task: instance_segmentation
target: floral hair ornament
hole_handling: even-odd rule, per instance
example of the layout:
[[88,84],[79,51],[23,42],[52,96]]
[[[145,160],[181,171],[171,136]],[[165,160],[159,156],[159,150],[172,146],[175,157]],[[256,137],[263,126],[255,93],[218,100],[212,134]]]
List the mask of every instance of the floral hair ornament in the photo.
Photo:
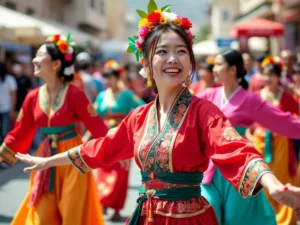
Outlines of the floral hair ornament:
[[141,10],[136,10],[138,14],[141,18],[138,25],[139,30],[138,31],[137,36],[132,36],[128,38],[129,42],[129,45],[126,51],[135,55],[138,62],[143,58],[142,46],[146,37],[151,30],[156,26],[161,24],[172,23],[184,29],[191,42],[193,42],[194,37],[191,32],[190,28],[192,28],[192,24],[189,19],[185,17],[181,17],[172,12],[171,11],[171,5],[167,5],[159,9],[156,4],[154,0],[149,0],[148,7],[148,13]]
[[118,71],[120,73],[124,72],[123,71],[123,69],[120,64],[116,61],[111,59],[112,60],[108,60],[106,63],[105,62],[104,69],[112,69]]
[[276,58],[272,56],[269,56],[267,57],[263,60],[262,65],[264,67],[266,67],[272,64],[279,66],[280,69],[284,68],[283,67],[283,65],[282,60],[281,62],[279,58]]
[[55,42],[59,50],[64,56],[64,60],[68,62],[72,61],[73,59],[73,53],[74,51],[73,46],[77,45],[76,44],[76,43],[71,41],[71,35],[72,34],[68,33],[67,37],[63,36],[59,34],[56,34],[46,39],[48,40],[45,41],[50,42]]

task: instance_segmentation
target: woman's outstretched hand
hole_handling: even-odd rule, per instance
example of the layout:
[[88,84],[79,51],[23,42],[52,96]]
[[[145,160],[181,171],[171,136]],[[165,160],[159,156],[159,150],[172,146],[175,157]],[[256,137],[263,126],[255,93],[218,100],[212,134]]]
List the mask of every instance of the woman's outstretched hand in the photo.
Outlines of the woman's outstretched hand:
[[288,184],[284,186],[279,188],[275,188],[269,191],[270,194],[273,199],[280,203],[288,206],[294,209],[296,213],[297,219],[299,222],[300,218],[300,188]]
[[35,157],[28,154],[24,154],[18,153],[15,156],[16,158],[25,163],[31,166],[24,168],[24,172],[30,172],[34,170],[43,170],[48,168],[52,166],[49,165],[49,158],[39,157]]

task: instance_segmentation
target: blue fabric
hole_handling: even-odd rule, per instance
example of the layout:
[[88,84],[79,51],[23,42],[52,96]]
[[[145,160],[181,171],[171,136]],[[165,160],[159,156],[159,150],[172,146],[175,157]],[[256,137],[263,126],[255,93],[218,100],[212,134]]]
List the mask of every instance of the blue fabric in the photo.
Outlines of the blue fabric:
[[230,183],[223,178],[218,168],[217,168],[212,181],[210,185],[201,185],[202,194],[208,201],[212,206],[215,212],[218,219],[219,225],[252,225],[256,224],[265,225],[277,225],[276,220],[275,213],[267,198],[266,197],[264,192],[262,190],[257,196],[253,197],[243,198],[234,188]]

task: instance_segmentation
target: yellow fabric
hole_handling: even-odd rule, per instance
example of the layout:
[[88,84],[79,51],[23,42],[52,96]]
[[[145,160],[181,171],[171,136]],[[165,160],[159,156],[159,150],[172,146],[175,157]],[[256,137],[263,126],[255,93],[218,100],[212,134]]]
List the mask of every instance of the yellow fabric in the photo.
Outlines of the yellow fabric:
[[[291,176],[289,172],[289,146],[288,139],[285,137],[277,135],[273,135],[273,156],[272,161],[269,165],[272,170],[277,178],[284,184],[289,183],[297,186],[297,176]],[[268,198],[276,214],[276,220],[278,225],[296,225],[296,216],[293,209],[284,205],[280,204],[274,200],[270,197],[268,191],[265,191]],[[260,132],[260,136],[258,133],[254,133],[253,140],[254,147],[264,156],[264,149],[265,145],[264,143],[265,139]]]
[[[93,176],[91,172],[89,172],[83,175],[71,165],[67,166],[57,167],[55,169],[55,181],[54,192],[43,194],[37,206],[28,208],[27,205],[29,201],[30,192],[33,183],[34,173],[31,173],[30,178],[30,188],[11,225],[90,225],[100,225],[104,224],[104,221],[97,195],[97,191]],[[57,153],[64,152],[69,149],[82,143],[80,137],[76,137],[65,141],[58,142]],[[38,151],[41,151],[42,146],[41,145]]]

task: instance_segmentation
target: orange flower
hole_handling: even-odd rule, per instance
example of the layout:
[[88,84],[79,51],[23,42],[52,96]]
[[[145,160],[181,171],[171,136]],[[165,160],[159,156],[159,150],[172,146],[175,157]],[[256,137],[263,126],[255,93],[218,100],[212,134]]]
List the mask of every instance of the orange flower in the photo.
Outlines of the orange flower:
[[178,26],[180,27],[182,24],[182,20],[180,18],[176,18],[174,22],[173,23]]
[[64,40],[60,40],[56,43],[61,53],[66,54],[68,51],[68,43]]

